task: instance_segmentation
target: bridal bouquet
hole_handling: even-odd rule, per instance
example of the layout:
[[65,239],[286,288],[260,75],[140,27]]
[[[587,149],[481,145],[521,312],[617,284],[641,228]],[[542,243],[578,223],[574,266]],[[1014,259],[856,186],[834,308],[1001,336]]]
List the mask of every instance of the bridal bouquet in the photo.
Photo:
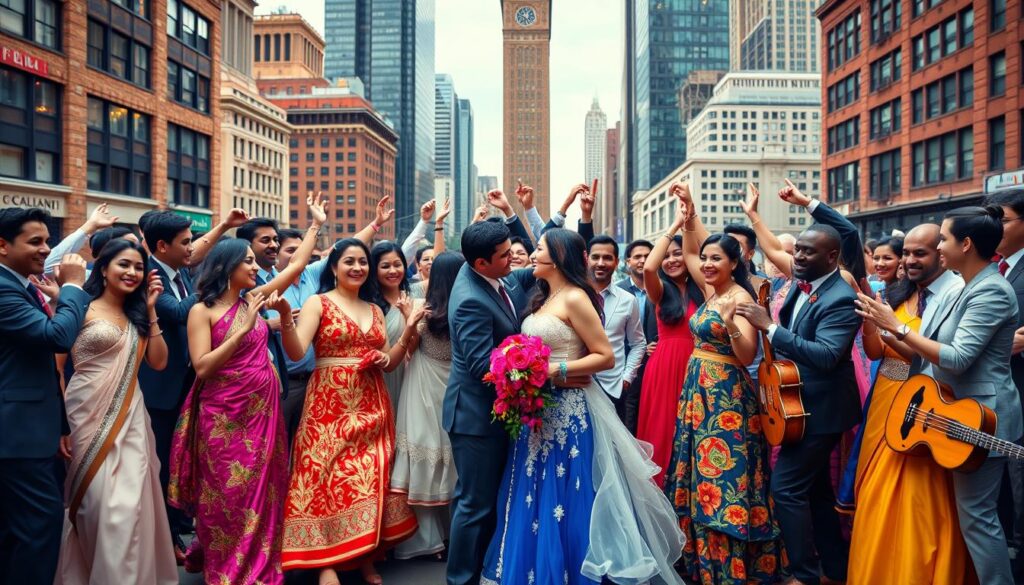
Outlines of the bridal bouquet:
[[538,337],[518,334],[506,338],[490,355],[490,371],[484,376],[483,381],[495,385],[497,396],[492,409],[493,420],[501,421],[509,435],[515,440],[524,426],[537,431],[542,425],[541,415],[544,408],[549,405],[553,397],[547,387],[549,358],[552,350]]

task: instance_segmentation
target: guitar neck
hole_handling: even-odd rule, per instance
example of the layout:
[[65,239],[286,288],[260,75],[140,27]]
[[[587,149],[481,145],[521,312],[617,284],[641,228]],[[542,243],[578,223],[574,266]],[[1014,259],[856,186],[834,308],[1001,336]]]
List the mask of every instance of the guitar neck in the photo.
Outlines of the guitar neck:
[[959,422],[946,433],[951,437],[973,445],[993,451],[1015,459],[1024,459],[1024,447],[966,426]]

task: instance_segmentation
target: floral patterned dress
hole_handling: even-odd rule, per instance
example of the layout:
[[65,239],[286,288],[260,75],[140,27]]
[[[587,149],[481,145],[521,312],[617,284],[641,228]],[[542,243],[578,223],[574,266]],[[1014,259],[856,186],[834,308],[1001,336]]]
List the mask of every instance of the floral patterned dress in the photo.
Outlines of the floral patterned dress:
[[394,455],[395,432],[393,410],[380,368],[358,369],[361,358],[368,350],[384,348],[386,337],[383,314],[374,306],[374,320],[366,333],[325,295],[321,295],[322,317],[314,342],[317,366],[310,379],[302,415],[294,443],[293,466],[285,507],[282,563],[285,570],[333,566],[343,569],[350,568],[413,534],[418,526],[405,495],[391,489],[391,471]]
[[689,363],[677,413],[677,423],[673,451],[666,477],[665,492],[675,507],[687,540],[683,550],[683,576],[706,585],[758,583],[772,583],[778,579],[779,553],[779,531],[773,519],[769,500],[768,449],[761,430],[755,389],[746,369],[734,356],[726,327],[718,312],[703,305],[689,321],[696,347]]

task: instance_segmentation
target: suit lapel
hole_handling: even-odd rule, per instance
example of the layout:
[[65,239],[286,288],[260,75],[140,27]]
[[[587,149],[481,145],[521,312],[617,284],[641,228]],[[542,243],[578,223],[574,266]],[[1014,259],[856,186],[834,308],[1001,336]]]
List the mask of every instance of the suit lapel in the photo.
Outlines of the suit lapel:
[[779,325],[793,331],[793,326],[792,312],[799,294],[800,294],[799,287],[791,286],[782,306],[779,313]]
[[942,325],[950,316],[963,299],[969,296],[972,290],[985,280],[995,274],[1001,278],[995,264],[991,264],[980,272],[971,282],[966,284],[952,301],[946,304],[942,309],[942,313],[936,316],[930,324],[929,329],[924,335],[934,339],[934,335],[938,332]]
[[476,281],[478,285],[496,304],[514,325],[519,324],[509,305],[486,279],[474,271],[470,270],[472,276]]
[[26,287],[22,285],[22,283],[8,270],[4,268],[0,268],[0,277],[4,278],[20,291],[25,298],[35,306],[41,308],[39,304],[39,300],[29,293]]
[[1024,274],[1024,261],[1018,261],[1011,271],[1006,275],[1007,280],[1013,285],[1015,285],[1019,278],[1020,280]]

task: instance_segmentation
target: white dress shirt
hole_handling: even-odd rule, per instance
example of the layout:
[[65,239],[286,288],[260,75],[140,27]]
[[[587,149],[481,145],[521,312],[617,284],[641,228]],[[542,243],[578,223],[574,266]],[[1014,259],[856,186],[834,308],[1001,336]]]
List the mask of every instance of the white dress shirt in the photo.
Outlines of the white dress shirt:
[[929,297],[926,304],[925,310],[921,316],[920,331],[924,331],[934,317],[938,310],[945,305],[946,300],[944,297],[951,289],[957,293],[963,288],[964,282],[961,276],[950,270],[946,270],[930,284],[926,288],[929,292]]
[[[632,383],[646,351],[646,340],[642,326],[637,298],[631,293],[612,283],[599,293],[604,300],[604,328],[615,356],[615,364],[613,368],[596,373],[593,377],[606,393],[614,398],[621,397],[623,381]],[[629,348],[628,356],[626,352],[627,344]]]
[[166,274],[171,283],[170,290],[178,301],[182,300],[177,287],[175,284],[175,278],[179,276],[178,271],[172,268],[160,260],[154,255],[151,257],[165,274]]

